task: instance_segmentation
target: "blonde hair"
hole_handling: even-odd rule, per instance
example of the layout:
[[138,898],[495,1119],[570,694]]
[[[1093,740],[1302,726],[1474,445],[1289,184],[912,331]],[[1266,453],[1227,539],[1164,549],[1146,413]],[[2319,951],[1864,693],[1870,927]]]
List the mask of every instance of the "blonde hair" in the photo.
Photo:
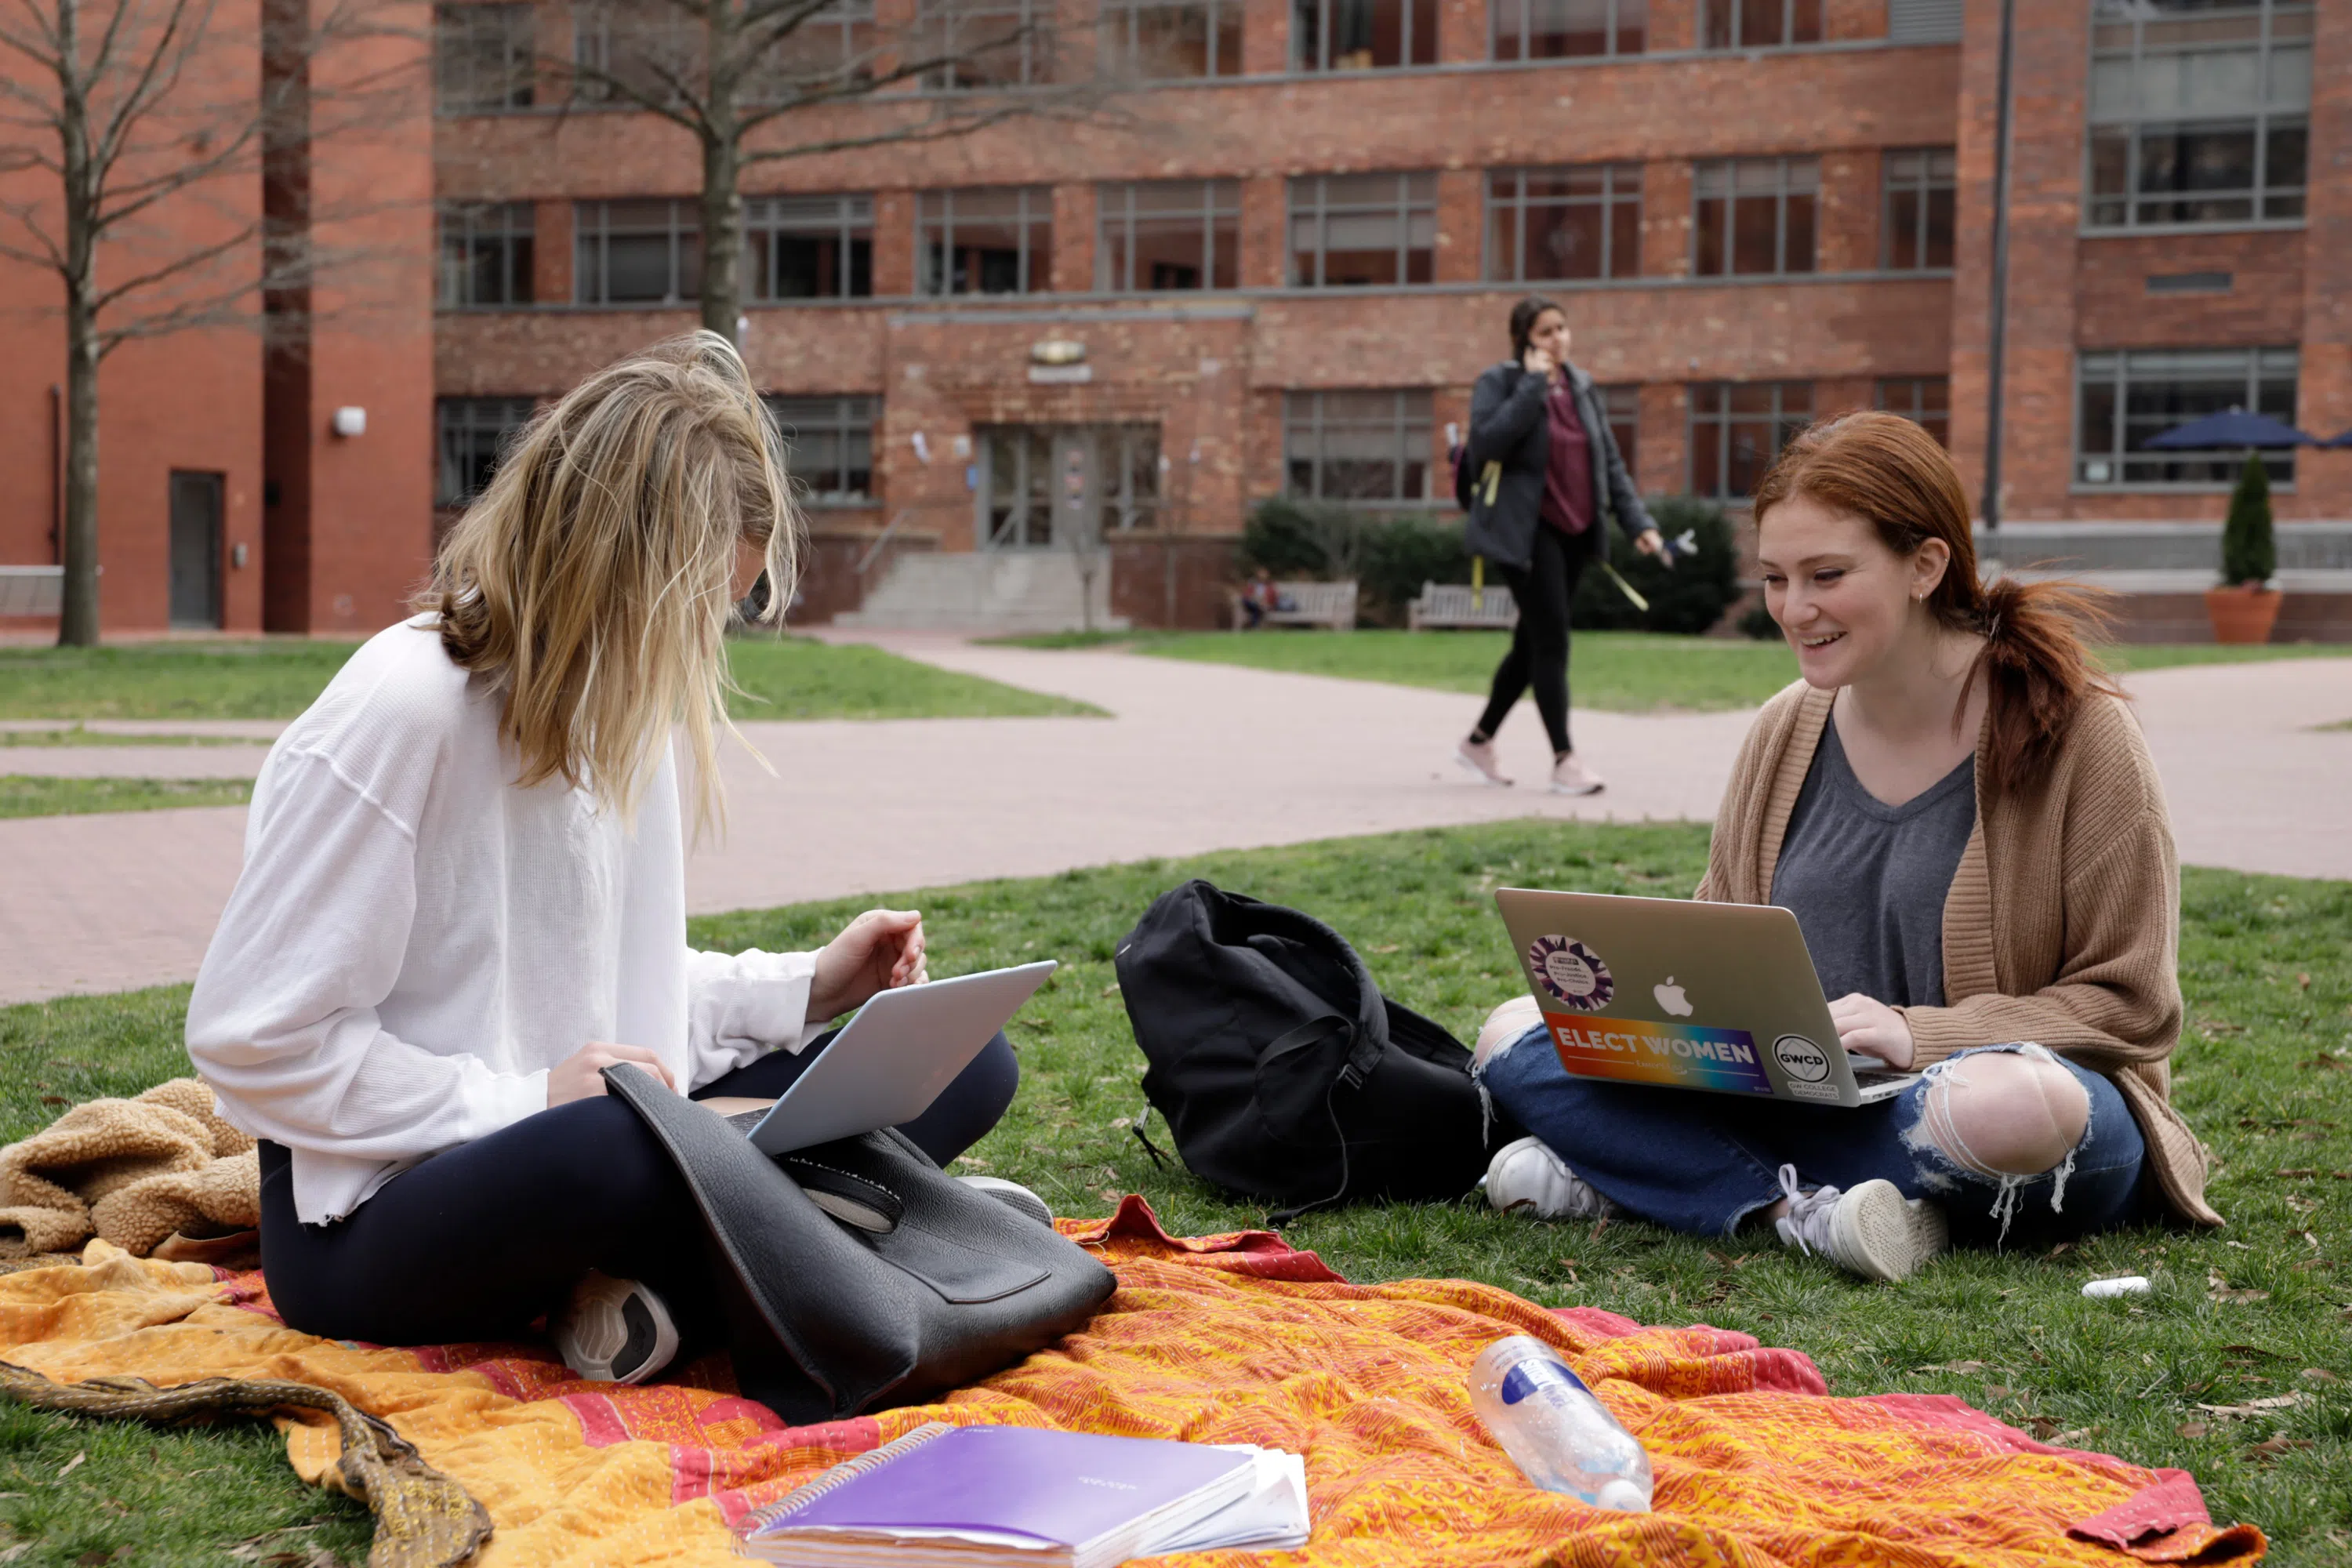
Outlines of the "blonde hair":
[[501,734],[520,754],[520,786],[560,777],[629,816],[673,725],[683,726],[696,768],[695,832],[724,818],[715,756],[731,683],[724,645],[739,541],[761,550],[770,588],[762,622],[776,623],[794,593],[801,531],[776,428],[735,346],[716,333],[703,330],[666,341],[594,374],[518,431],[484,491],[450,531],[417,608],[438,615],[442,640],[454,662],[495,679],[502,689]]

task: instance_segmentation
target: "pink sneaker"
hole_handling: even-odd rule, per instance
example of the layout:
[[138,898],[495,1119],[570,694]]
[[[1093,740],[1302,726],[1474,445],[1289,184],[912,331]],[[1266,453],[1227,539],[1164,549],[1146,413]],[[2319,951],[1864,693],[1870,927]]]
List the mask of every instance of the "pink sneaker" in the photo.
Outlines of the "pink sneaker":
[[1572,795],[1588,795],[1599,793],[1605,787],[1605,780],[1584,766],[1574,753],[1570,752],[1558,759],[1549,779],[1549,788],[1550,793]]
[[1455,760],[1460,765],[1478,774],[1488,784],[1500,786],[1509,786],[1515,782],[1500,773],[1494,746],[1491,741],[1482,742],[1465,740],[1456,750]]

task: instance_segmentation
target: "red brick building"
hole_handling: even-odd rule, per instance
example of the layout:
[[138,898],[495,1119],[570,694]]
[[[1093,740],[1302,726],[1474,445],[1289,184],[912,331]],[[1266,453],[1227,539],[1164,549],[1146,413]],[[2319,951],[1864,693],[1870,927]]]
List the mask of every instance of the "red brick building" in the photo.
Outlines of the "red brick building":
[[[805,619],[854,606],[889,574],[898,544],[959,558],[960,582],[885,610],[914,620],[1003,605],[1075,538],[1110,543],[1115,608],[1141,621],[1206,615],[1213,563],[1163,579],[1157,553],[1237,530],[1254,500],[1276,493],[1440,510],[1445,443],[1522,292],[1559,299],[1643,489],[1739,498],[1787,432],[1815,416],[1874,404],[1916,415],[1948,438],[1973,488],[1986,450],[2000,5],[1994,0],[1058,0],[1076,47],[1022,68],[1062,81],[1095,67],[1156,79],[1083,121],[1015,119],[967,139],[766,164],[747,181],[746,353],[793,434],[821,542]],[[2018,7],[2009,190],[2002,558],[2071,558],[2139,593],[2150,631],[2201,636],[2179,598],[2210,582],[2234,454],[2158,458],[2146,438],[2192,415],[2243,404],[2330,437],[2352,422],[2352,1],[2072,0]],[[445,510],[479,484],[503,429],[595,365],[695,321],[697,144],[652,115],[565,108],[512,61],[593,42],[593,15],[559,5],[470,0],[443,8],[432,153],[441,264],[429,374],[371,344],[369,468],[404,508],[424,475]],[[2273,460],[2288,618],[2352,586],[2352,450],[2305,450]],[[270,533],[273,556],[306,544],[313,574],[353,562],[387,585],[423,570],[421,509],[358,526],[314,487],[306,522]],[[843,47],[943,0],[839,0]],[[39,521],[0,509],[0,561],[39,559]],[[1017,24],[1053,0],[956,0]],[[11,377],[6,429],[39,409],[31,377]]]

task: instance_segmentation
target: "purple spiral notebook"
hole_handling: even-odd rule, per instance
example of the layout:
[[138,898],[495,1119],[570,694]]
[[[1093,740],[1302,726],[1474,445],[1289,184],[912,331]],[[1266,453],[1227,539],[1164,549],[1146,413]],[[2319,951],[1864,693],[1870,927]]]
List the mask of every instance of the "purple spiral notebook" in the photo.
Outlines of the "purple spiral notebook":
[[1029,1562],[1117,1562],[1253,1493],[1257,1485],[1258,1450],[1181,1442],[1110,1436],[1011,1426],[947,1426],[934,1424],[838,1468],[739,1525],[746,1551],[786,1562],[815,1550],[841,1562],[864,1558],[856,1548],[899,1541],[889,1560],[909,1562],[927,1546],[954,1554],[998,1553]]

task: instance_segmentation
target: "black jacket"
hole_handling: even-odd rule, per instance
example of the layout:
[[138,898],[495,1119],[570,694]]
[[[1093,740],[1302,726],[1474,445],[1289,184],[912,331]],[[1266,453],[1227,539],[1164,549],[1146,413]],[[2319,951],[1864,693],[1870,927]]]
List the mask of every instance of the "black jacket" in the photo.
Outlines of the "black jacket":
[[[1473,494],[1465,533],[1469,551],[1502,564],[1524,571],[1529,563],[1542,506],[1549,454],[1548,381],[1527,374],[1517,362],[1503,362],[1482,374],[1474,387],[1463,468]],[[1597,557],[1603,549],[1602,516],[1612,513],[1629,538],[1655,526],[1632,481],[1601,409],[1591,377],[1572,364],[1566,367],[1576,407],[1591,446],[1594,525],[1567,541],[1569,549]],[[1494,501],[1488,505],[1484,473],[1489,460],[1502,465]]]

